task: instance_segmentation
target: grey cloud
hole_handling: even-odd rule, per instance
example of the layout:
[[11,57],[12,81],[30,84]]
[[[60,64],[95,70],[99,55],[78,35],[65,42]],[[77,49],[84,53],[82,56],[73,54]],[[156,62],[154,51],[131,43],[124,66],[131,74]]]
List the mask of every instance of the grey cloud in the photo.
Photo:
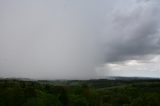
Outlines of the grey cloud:
[[150,5],[146,4],[147,5],[140,5],[136,4],[139,6],[136,6],[133,10],[129,11],[127,10],[123,10],[124,13],[118,13],[120,10],[115,14],[111,17],[113,18],[110,23],[110,26],[105,27],[107,28],[109,27],[109,30],[106,31],[106,35],[111,37],[110,38],[109,41],[106,42],[106,52],[107,56],[106,61],[109,62],[123,61],[133,59],[142,59],[148,56],[149,55],[156,55],[160,53],[160,47],[159,42],[160,38],[159,31],[159,21],[158,19],[160,16],[156,14],[158,4],[154,4]]
[[[0,3],[0,65],[0,76],[9,77],[26,77],[33,78],[56,79],[84,79],[95,78],[97,75],[96,69],[101,69],[101,65],[112,62],[123,61],[133,59],[144,59],[146,56],[159,54],[160,37],[159,32],[159,3],[158,1],[134,0],[128,0],[124,2],[123,0],[116,1],[106,0],[81,0],[77,1],[73,0],[55,0],[53,1],[49,0],[45,1],[41,0],[29,0],[25,1],[19,0],[11,1],[13,0],[4,1],[6,0],[1,0]],[[101,71],[97,72],[101,74]]]

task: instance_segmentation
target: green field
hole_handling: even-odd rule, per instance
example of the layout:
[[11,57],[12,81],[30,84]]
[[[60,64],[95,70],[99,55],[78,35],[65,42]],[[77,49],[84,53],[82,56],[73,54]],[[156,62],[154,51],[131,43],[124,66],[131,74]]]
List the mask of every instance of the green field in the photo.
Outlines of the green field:
[[28,80],[24,81],[17,79],[1,79],[0,82],[0,106],[160,106],[160,80],[156,79],[149,79],[141,80],[143,79],[131,80],[107,80],[103,79],[95,80],[57,80],[53,81],[43,80],[32,81]]

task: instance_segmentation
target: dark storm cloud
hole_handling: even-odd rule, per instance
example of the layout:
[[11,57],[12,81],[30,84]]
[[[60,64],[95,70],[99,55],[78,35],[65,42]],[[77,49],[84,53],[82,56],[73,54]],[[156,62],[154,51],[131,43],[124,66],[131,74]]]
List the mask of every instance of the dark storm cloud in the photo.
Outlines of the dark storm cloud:
[[106,61],[109,62],[123,61],[127,60],[138,59],[144,59],[149,55],[156,55],[160,53],[160,42],[159,44],[160,38],[160,33],[159,20],[160,16],[158,13],[159,9],[157,4],[156,3],[150,4],[150,2],[143,2],[140,5],[138,1],[137,4],[132,7],[128,7],[128,9],[132,8],[134,9],[129,10],[125,10],[121,11],[121,8],[115,12],[114,13],[109,23],[111,23],[105,28],[109,28],[106,32],[107,36],[109,37],[105,38],[110,40],[106,42],[106,52],[107,56]]

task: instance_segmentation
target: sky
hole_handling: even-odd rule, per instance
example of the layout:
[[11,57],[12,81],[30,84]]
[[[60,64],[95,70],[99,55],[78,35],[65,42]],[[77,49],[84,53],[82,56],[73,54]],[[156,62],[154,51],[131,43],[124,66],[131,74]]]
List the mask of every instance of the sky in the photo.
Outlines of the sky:
[[156,77],[160,78],[160,12],[160,1],[158,0],[84,0],[0,0],[0,77],[32,78],[35,79],[85,79],[104,78],[110,76],[148,77]]

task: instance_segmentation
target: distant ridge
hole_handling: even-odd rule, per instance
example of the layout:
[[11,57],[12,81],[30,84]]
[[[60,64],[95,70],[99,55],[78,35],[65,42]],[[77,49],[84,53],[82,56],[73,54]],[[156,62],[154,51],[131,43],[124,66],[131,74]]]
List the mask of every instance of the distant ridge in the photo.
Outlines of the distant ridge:
[[107,77],[106,79],[111,80],[160,80],[160,78],[150,77],[132,77],[118,76],[109,76],[111,77]]
[[15,77],[8,78],[4,78],[0,77],[0,80],[14,80],[27,81],[36,81],[38,80],[27,78],[13,78]]
[[[125,81],[130,80],[160,80],[160,78],[150,77],[133,77],[119,76],[106,76],[108,77],[101,78],[97,79],[99,78],[93,79],[87,79],[88,80],[125,80],[123,81],[127,80]],[[26,78],[18,78],[10,77],[12,78],[7,77],[9,78],[0,77],[0,80],[14,80],[29,81],[65,81],[69,80],[67,81],[74,80],[76,81],[81,80],[82,79],[36,79]],[[84,79],[83,79],[82,80],[86,80]]]

